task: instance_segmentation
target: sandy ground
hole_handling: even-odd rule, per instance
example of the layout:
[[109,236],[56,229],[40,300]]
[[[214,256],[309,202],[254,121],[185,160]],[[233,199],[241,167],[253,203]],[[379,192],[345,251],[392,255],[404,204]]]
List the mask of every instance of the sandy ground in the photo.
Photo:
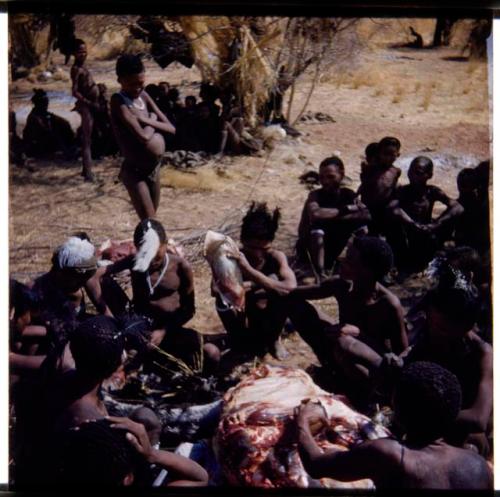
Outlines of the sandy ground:
[[[275,245],[292,256],[301,209],[308,192],[297,178],[304,172],[315,168],[323,158],[333,153],[340,154],[346,165],[346,183],[353,189],[359,184],[359,164],[366,145],[387,135],[397,136],[402,141],[402,154],[398,163],[405,171],[412,158],[425,153],[436,161],[433,182],[456,198],[456,175],[461,167],[476,164],[490,156],[490,137],[486,62],[462,61],[456,48],[432,50],[390,49],[375,43],[358,54],[356,66],[349,70],[333,67],[323,74],[307,110],[330,114],[336,122],[296,124],[302,135],[299,139],[287,138],[264,156],[227,158],[218,164],[211,163],[191,174],[162,169],[162,196],[158,216],[171,236],[181,243],[194,268],[196,287],[197,313],[191,324],[205,334],[221,331],[221,325],[215,313],[209,290],[210,272],[201,255],[201,243],[205,229],[217,229],[223,226],[234,236],[238,236],[238,225],[250,200],[265,201],[282,209],[282,221]],[[80,176],[80,162],[34,163],[34,173],[11,165],[10,172],[10,271],[12,276],[25,281],[48,269],[52,250],[74,231],[85,230],[97,245],[109,238],[131,238],[137,219],[124,188],[117,178],[120,162],[118,158],[98,161],[94,167],[100,181],[95,184],[84,184]],[[44,87],[55,100],[49,109],[69,119],[74,127],[78,127],[78,115],[71,111],[70,83],[62,80],[43,84],[23,80],[14,82],[10,89],[10,106],[16,111],[21,131],[30,106],[29,101],[32,87]],[[196,69],[190,70],[174,65],[163,71],[149,61],[147,67],[148,82],[168,81],[179,86],[182,96],[196,94],[200,78]],[[110,94],[117,89],[114,73],[114,61],[90,61],[89,65],[97,82],[107,83]],[[312,75],[306,74],[298,81],[291,114],[292,121],[302,107],[311,83]],[[405,300],[421,291],[422,285],[417,278],[395,291]],[[297,364],[310,361],[305,346],[292,336],[289,347],[296,351]],[[322,304],[329,312],[336,313],[336,303],[331,298]],[[402,182],[408,182],[404,172]]]

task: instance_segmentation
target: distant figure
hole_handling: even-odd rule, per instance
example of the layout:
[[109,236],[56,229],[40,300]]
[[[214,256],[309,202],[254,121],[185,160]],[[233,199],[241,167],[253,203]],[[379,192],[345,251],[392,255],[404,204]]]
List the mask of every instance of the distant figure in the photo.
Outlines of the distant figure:
[[160,132],[175,134],[175,129],[168,119],[160,110],[148,94],[144,91],[145,71],[142,61],[139,56],[125,54],[119,57],[116,64],[116,71],[121,88],[120,92],[113,94],[111,98],[111,117],[114,131],[124,160],[120,173],[120,178],[126,187],[135,210],[140,219],[154,218],[159,204],[160,194],[159,171],[162,157],[165,151],[165,142]]
[[9,110],[9,159],[10,163],[15,164],[20,166],[24,164],[26,158],[24,153],[24,149],[23,140],[18,136],[17,131],[17,121],[16,114],[13,110]]
[[23,139],[26,154],[31,157],[38,158],[48,158],[53,156],[57,152],[62,152],[65,158],[69,159],[73,157],[74,153],[74,134],[68,121],[48,111],[49,99],[46,93],[43,89],[34,89],[34,93],[31,100],[33,104],[33,108],[27,118],[26,125],[23,131]]
[[95,181],[95,176],[92,170],[92,156],[91,152],[92,138],[95,116],[95,112],[99,110],[99,90],[89,70],[85,65],[87,54],[87,47],[83,40],[79,39],[75,41],[74,54],[74,63],[71,69],[72,89],[72,94],[77,100],[75,108],[81,117],[82,127],[81,139],[83,168],[81,173],[85,180],[91,182]]
[[409,28],[411,34],[414,38],[414,40],[410,43],[406,45],[407,47],[411,48],[415,48],[419,49],[423,48],[424,45],[422,36],[411,26]]
[[[75,23],[73,14],[62,13],[52,15],[51,18],[48,51],[59,49],[60,53],[66,57],[64,63],[66,66],[74,52],[77,40],[75,34]],[[48,61],[50,64],[50,60],[48,57]]]
[[365,149],[365,159],[361,163],[361,168],[360,179],[362,183],[367,174],[369,174],[372,168],[376,166],[378,159],[378,149],[379,145],[378,142],[373,142],[368,145]]
[[445,46],[449,46],[450,40],[451,30],[453,26],[458,20],[458,19],[450,17],[439,16],[436,20],[436,24],[433,39],[433,47]]
[[327,278],[327,271],[331,271],[336,260],[346,245],[349,238],[355,230],[370,220],[370,215],[367,208],[356,198],[356,193],[348,188],[340,187],[345,173],[344,165],[340,158],[333,156],[323,160],[319,167],[319,177],[321,188],[315,190],[309,194],[304,206],[299,226],[299,237],[297,243],[297,252],[300,259],[305,262],[309,260],[320,279]]
[[387,217],[387,208],[390,202],[394,197],[398,180],[401,174],[401,170],[393,165],[400,154],[401,143],[397,138],[391,137],[385,137],[378,143],[378,150],[377,159],[371,167],[364,172],[361,184],[359,190],[363,204],[367,206],[370,212],[372,218],[369,226],[370,234],[380,234],[385,232],[385,224]]
[[[393,249],[398,270],[410,273],[423,270],[434,254],[447,239],[451,239],[454,225],[457,219],[463,212],[463,207],[455,200],[451,199],[439,188],[433,185],[428,185],[427,182],[432,178],[434,166],[432,160],[426,157],[419,156],[412,161],[408,170],[409,184],[399,188],[396,194],[396,198],[389,204],[390,214],[392,218],[391,228],[387,230],[387,238]],[[436,202],[446,205],[446,210],[436,218],[433,217],[434,206]]]
[[99,97],[98,101],[99,109],[95,114],[95,120],[93,132],[92,147],[92,152],[95,157],[114,155],[118,152],[118,146],[112,130],[109,102],[107,95],[107,88],[105,84],[98,84],[99,93]]
[[176,127],[175,144],[175,148],[177,149],[189,151],[196,151],[200,149],[199,142],[197,135],[198,118],[197,101],[195,96],[190,95],[185,97],[185,106],[179,114]]

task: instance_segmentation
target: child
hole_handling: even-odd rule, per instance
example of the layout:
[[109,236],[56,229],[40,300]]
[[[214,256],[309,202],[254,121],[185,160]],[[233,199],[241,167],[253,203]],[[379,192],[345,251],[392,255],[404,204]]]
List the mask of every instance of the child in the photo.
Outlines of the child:
[[112,489],[132,485],[136,488],[160,486],[157,482],[141,478],[145,465],[164,469],[167,474],[166,486],[206,486],[208,482],[208,474],[200,465],[188,458],[153,447],[144,426],[128,418],[110,417],[81,425],[78,430],[73,430],[68,433],[60,460],[61,476],[53,486],[66,489],[81,488],[91,490],[98,488]]
[[167,236],[161,223],[152,219],[145,219],[139,223],[134,232],[134,243],[138,250],[136,255],[129,256],[106,268],[106,275],[111,275],[126,270],[131,270],[134,312],[152,320],[152,329],[151,342],[184,361],[189,367],[195,367],[197,357],[204,351],[216,361],[214,346],[210,344],[203,345],[202,337],[197,331],[183,326],[195,315],[195,300],[193,274],[191,267],[187,261],[181,257],[167,252]]
[[240,312],[234,309],[226,307],[218,294],[216,294],[216,310],[228,334],[232,349],[248,353],[263,354],[268,351],[279,359],[286,357],[286,351],[279,340],[286,318],[285,302],[283,296],[296,286],[295,276],[288,264],[285,254],[273,248],[272,244],[277,230],[280,216],[279,210],[275,209],[273,213],[269,212],[266,204],[253,202],[243,219],[240,238],[243,249],[233,257],[239,262],[247,288],[245,310]]
[[[321,362],[340,371],[351,384],[356,383],[356,391],[352,394],[363,398],[372,385],[372,375],[381,365],[385,354],[403,352],[408,345],[403,309],[398,298],[381,284],[381,280],[392,266],[393,256],[389,245],[378,237],[364,236],[354,238],[349,245],[345,259],[341,262],[339,275],[315,285],[298,287],[290,292],[288,306],[290,319],[298,332],[311,346]],[[337,324],[328,316],[318,310],[305,300],[328,298],[333,296],[337,299],[339,308],[339,323]]]
[[373,142],[368,145],[365,149],[365,160],[362,161],[361,165],[361,169],[360,178],[362,183],[366,175],[370,173],[372,168],[375,167],[378,161],[378,156],[379,142]]
[[[397,190],[396,198],[388,205],[394,222],[393,227],[387,234],[396,258],[396,265],[400,271],[412,272],[422,270],[432,258],[447,237],[451,237],[454,223],[464,210],[458,202],[450,198],[438,187],[426,184],[433,177],[433,165],[432,160],[426,157],[418,156],[411,162],[408,173],[409,184],[401,187]],[[440,202],[448,208],[436,218],[433,218],[433,210],[436,202]]]
[[82,135],[82,160],[83,164],[82,175],[85,181],[94,181],[95,177],[92,171],[92,161],[91,148],[92,134],[94,123],[94,113],[99,110],[99,91],[96,83],[95,83],[89,70],[85,65],[87,54],[87,48],[85,42],[80,39],[76,39],[74,46],[74,63],[70,71],[72,83],[72,94],[77,100],[75,107],[81,117]]
[[323,160],[319,167],[319,177],[321,188],[310,193],[304,205],[299,226],[299,236],[297,244],[297,251],[301,260],[306,261],[308,253],[313,267],[320,279],[326,279],[326,272],[332,269],[333,265],[345,246],[352,233],[370,219],[369,213],[365,206],[356,200],[356,195],[354,191],[340,186],[345,172],[343,163],[340,158],[333,156]]
[[335,449],[324,452],[318,446],[311,433],[310,423],[320,421],[327,423],[323,409],[309,402],[299,407],[296,422],[300,458],[307,472],[314,478],[328,477],[347,482],[368,478],[372,479],[377,489],[396,488],[484,490],[493,488],[493,475],[485,460],[473,451],[454,447],[446,443],[443,438],[448,426],[454,422],[460,409],[461,394],[460,385],[456,377],[444,368],[430,362],[416,362],[404,370],[398,383],[393,402],[397,422],[401,424],[406,434],[403,442],[393,438],[384,438],[366,441],[346,451]]
[[165,150],[165,142],[161,134],[163,132],[174,134],[175,129],[170,122],[158,108],[149,95],[143,90],[145,81],[145,70],[140,57],[126,54],[119,57],[116,66],[116,73],[122,90],[111,97],[111,117],[114,130],[124,161],[121,168],[120,177],[128,191],[133,205],[140,219],[154,218],[159,204],[160,194],[159,171],[161,158]]
[[370,234],[383,234],[385,231],[385,223],[387,215],[387,206],[394,196],[396,189],[397,182],[401,174],[401,170],[393,165],[400,154],[401,143],[397,138],[391,137],[385,137],[378,143],[378,151],[376,164],[370,167],[363,175],[362,181],[359,190],[363,204],[367,206],[371,215]]

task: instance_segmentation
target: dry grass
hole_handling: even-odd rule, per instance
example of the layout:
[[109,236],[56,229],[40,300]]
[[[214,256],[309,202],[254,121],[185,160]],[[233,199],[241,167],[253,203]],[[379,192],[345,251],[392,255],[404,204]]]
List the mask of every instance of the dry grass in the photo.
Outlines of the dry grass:
[[396,104],[401,102],[405,94],[405,92],[404,87],[400,85],[396,85],[393,90],[393,94],[392,103]]
[[228,179],[232,176],[226,171],[219,173],[215,170],[211,168],[200,168],[191,172],[185,172],[170,168],[163,168],[161,172],[161,185],[175,189],[182,189],[190,191],[219,191],[223,190],[227,183]]
[[426,111],[429,109],[434,91],[434,87],[433,83],[425,86],[423,94],[423,99],[420,105]]

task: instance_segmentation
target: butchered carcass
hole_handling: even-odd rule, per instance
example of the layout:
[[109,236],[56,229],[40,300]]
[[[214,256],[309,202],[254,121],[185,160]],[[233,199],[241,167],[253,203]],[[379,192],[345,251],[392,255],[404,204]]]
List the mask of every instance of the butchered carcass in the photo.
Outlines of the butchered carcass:
[[322,430],[314,436],[322,450],[333,448],[345,450],[367,439],[381,438],[390,435],[387,430],[349,407],[345,398],[331,394],[319,388],[303,370],[264,365],[256,369],[225,394],[222,415],[215,439],[215,450],[224,475],[230,485],[274,488],[283,487],[374,488],[370,479],[347,483],[325,478],[314,481],[304,470],[297,449],[297,438],[294,419],[294,410],[305,398],[320,402],[325,409],[330,422],[330,430]]
[[245,293],[241,271],[236,260],[231,258],[230,255],[238,253],[239,250],[237,244],[229,237],[212,231],[208,231],[205,238],[204,247],[204,255],[211,268],[215,289],[220,295],[226,305],[234,307],[239,310],[243,310],[245,303]]

